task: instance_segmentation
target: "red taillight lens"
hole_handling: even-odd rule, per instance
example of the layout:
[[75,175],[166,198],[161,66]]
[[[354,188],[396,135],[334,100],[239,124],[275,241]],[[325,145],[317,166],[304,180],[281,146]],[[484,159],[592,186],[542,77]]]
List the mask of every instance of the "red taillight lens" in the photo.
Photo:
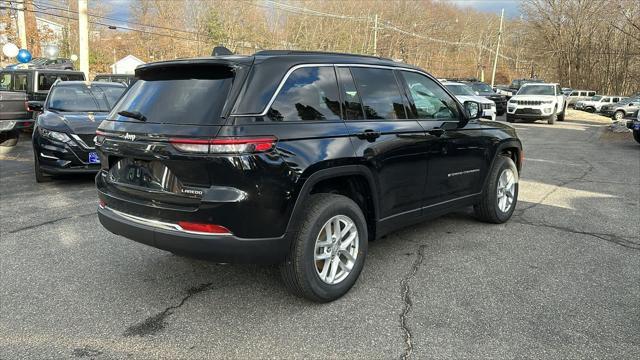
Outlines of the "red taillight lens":
[[231,232],[226,228],[222,226],[213,224],[196,223],[184,221],[181,221],[177,223],[183,230],[188,231],[205,233],[216,234],[231,234]]
[[99,207],[103,209],[106,207],[106,202],[104,200],[100,199],[99,200]]
[[274,148],[276,141],[276,137],[260,137],[256,138],[228,138],[206,139],[194,139],[174,138],[170,139],[170,143],[177,149],[184,152],[197,153],[224,154],[253,153],[270,151]]

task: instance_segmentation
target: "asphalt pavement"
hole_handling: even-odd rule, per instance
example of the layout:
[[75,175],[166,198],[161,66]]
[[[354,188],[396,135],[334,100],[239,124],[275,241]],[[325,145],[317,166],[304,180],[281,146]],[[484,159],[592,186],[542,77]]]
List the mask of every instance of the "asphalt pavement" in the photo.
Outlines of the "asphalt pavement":
[[603,121],[584,120],[574,111],[570,120],[552,126],[540,123],[515,125],[524,144],[526,155],[520,186],[520,199],[514,217],[504,225],[478,223],[467,210],[401,230],[371,244],[362,277],[345,297],[328,304],[314,304],[289,295],[282,285],[276,266],[224,265],[180,257],[114,235],[102,228],[96,216],[97,198],[91,176],[61,178],[46,184],[35,184],[29,139],[23,139],[13,151],[0,157],[0,359],[48,359],[73,358],[117,359],[290,358],[442,359],[478,358],[588,358],[639,359],[640,351],[640,146],[628,136],[606,134]]

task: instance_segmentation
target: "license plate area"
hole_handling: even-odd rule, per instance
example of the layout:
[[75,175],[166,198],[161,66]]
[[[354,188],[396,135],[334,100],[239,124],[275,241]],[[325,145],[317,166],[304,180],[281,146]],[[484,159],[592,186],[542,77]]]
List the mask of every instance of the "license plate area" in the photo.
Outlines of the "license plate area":
[[88,162],[91,164],[100,164],[100,159],[97,153],[98,152],[89,152],[88,157]]
[[161,193],[165,195],[178,195],[183,197],[200,198],[201,192],[189,191],[193,189],[184,186],[171,169],[159,161],[153,160],[152,161],[127,158],[121,158],[110,167],[107,177],[109,182],[115,185],[140,190],[149,194],[157,193]]

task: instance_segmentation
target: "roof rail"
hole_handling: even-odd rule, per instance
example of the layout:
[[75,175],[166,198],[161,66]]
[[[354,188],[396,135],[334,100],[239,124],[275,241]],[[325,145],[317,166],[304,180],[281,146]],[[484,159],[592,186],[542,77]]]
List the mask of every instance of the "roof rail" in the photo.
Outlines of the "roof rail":
[[331,55],[342,56],[363,57],[394,61],[391,59],[385,58],[377,56],[361,54],[357,54],[336,52],[315,51],[297,50],[262,50],[255,53],[254,52],[254,56],[260,55],[265,56],[290,55]]

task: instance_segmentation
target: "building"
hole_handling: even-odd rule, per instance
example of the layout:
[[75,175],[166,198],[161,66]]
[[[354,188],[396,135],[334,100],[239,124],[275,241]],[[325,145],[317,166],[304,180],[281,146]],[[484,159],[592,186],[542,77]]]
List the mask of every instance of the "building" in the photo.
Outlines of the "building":
[[133,74],[136,67],[140,65],[145,64],[145,62],[132,55],[127,55],[110,66],[111,70],[111,73],[118,74]]

